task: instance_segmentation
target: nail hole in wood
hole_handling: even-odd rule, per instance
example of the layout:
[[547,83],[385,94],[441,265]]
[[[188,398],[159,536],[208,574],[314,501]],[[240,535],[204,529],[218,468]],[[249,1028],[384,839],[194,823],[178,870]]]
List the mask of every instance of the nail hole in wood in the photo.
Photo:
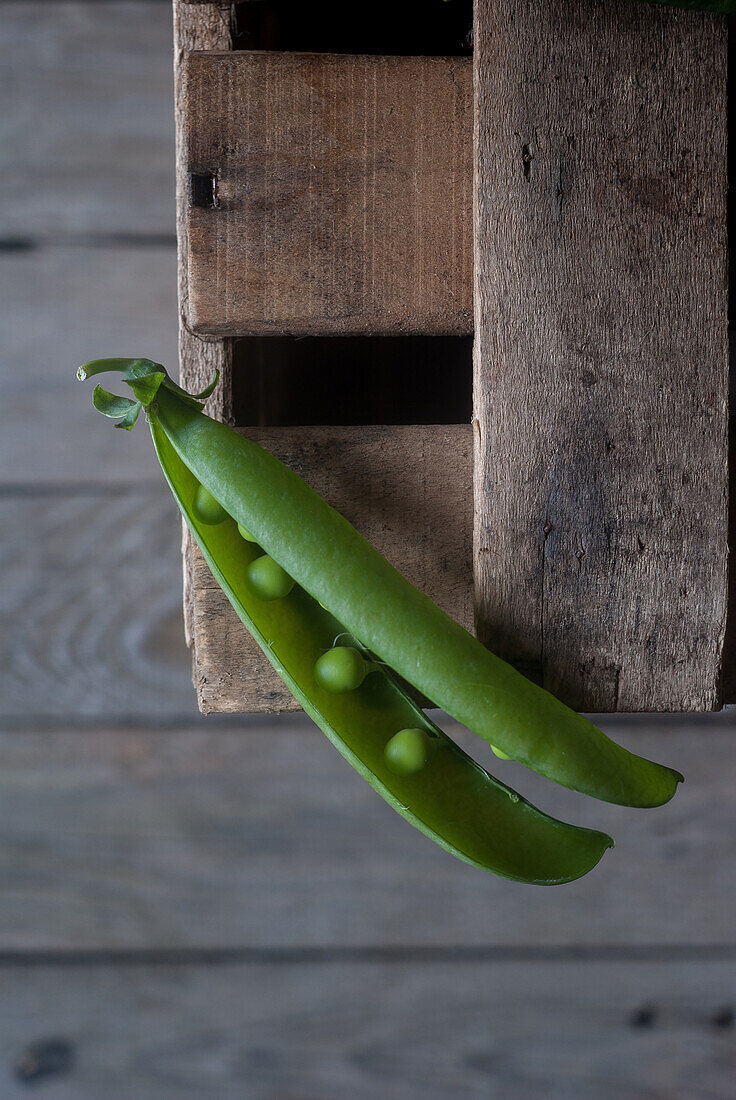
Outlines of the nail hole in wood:
[[210,209],[219,207],[219,201],[217,189],[217,175],[211,172],[206,173],[192,172],[190,176],[190,200],[192,206],[201,208]]

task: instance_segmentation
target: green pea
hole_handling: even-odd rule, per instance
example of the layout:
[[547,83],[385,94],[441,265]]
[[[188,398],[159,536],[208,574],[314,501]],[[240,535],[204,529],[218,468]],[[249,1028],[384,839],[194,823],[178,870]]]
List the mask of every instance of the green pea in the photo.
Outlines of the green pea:
[[490,747],[492,751],[496,757],[502,760],[509,761],[513,759],[513,758],[505,753],[501,750],[495,746],[491,744]]
[[257,543],[257,539],[244,527],[241,524],[237,524],[238,531],[241,536],[245,541],[253,543]]
[[333,694],[339,694],[355,690],[361,685],[368,671],[367,665],[361,653],[352,646],[338,646],[321,655],[314,667],[315,680],[322,689]]
[[401,730],[392,737],[385,746],[384,755],[385,761],[390,771],[397,775],[405,776],[412,775],[422,770],[427,762],[428,754],[429,740],[424,730],[417,728],[407,728]]
[[194,516],[202,523],[206,525],[217,525],[227,519],[228,514],[211,493],[206,489],[204,485],[200,484],[197,489],[194,498],[192,509]]
[[251,590],[263,600],[268,601],[279,599],[289,594],[294,586],[294,581],[276,561],[267,555],[262,555],[249,564],[246,570],[246,579]]

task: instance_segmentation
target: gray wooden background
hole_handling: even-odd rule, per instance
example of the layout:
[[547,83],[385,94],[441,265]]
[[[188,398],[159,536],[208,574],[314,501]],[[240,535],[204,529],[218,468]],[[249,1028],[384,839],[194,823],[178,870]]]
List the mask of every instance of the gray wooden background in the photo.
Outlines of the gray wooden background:
[[171,14],[166,0],[0,0],[0,455],[2,459],[0,744],[0,1100],[32,1095],[53,1100],[220,1098],[323,1100],[354,1098],[728,1098],[736,1080],[736,742],[731,714],[699,719],[612,718],[604,725],[625,743],[682,769],[688,780],[672,805],[658,811],[628,811],[580,799],[507,765],[504,774],[551,812],[613,831],[618,845],[587,880],[549,891],[505,883],[455,862],[398,819],[300,717],[203,720],[196,712],[181,624],[178,520],[154,464],[144,424],[129,436],[99,418],[73,372],[79,361],[101,355],[146,355],[174,364],[176,343]]

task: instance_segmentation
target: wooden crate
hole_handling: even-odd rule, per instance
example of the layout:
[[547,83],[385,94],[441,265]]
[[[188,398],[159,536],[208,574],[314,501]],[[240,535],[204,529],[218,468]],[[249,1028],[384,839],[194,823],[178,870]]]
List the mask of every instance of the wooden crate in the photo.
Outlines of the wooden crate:
[[[248,432],[304,475],[413,581],[494,649],[580,710],[707,710],[721,707],[727,598],[728,459],[726,189],[726,25],[721,17],[588,0],[477,0],[474,58],[316,53],[314,41],[261,51],[233,46],[282,46],[265,16],[257,40],[234,31],[229,7],[176,2],[178,181],[182,379],[187,386],[201,385],[218,366],[224,378],[210,411]],[[200,705],[207,711],[280,710],[296,707],[186,541],[186,608]],[[367,345],[377,364],[395,339],[426,341],[417,366],[378,368],[372,424],[336,390],[322,362]],[[464,412],[466,335],[475,328],[472,427]]]

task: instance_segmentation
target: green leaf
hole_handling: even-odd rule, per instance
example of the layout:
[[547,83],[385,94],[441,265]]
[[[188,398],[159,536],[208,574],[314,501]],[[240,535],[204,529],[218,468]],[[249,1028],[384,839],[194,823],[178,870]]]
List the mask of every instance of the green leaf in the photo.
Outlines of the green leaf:
[[154,376],[161,373],[165,378],[167,374],[164,366],[149,359],[139,358],[139,359],[128,360],[129,364],[125,372],[125,380],[129,382]]
[[193,396],[198,400],[206,400],[214,391],[219,381],[220,375],[219,370],[216,370],[213,378],[206,388],[199,393]]
[[99,412],[108,417],[115,418],[127,416],[138,403],[126,397],[115,395],[104,389],[101,385],[96,385],[93,394],[93,404]]
[[201,410],[202,403],[212,394],[218,383],[220,375],[216,369],[213,379],[199,394],[189,394],[172,380],[162,365],[145,358],[109,358],[90,361],[77,369],[77,378],[82,381],[101,373],[120,372],[141,403],[146,407],[151,403],[162,384],[192,407]]
[[141,402],[135,402],[132,407],[124,417],[119,422],[114,425],[117,428],[121,428],[127,430],[131,430],[135,425],[142,406]]
[[200,410],[203,402],[214,392],[219,380],[220,373],[217,369],[213,378],[204,390],[197,394],[190,394],[173,381],[167,374],[164,380],[164,385],[168,390],[184,400],[187,404]]
[[77,378],[81,381],[102,373],[119,372],[129,381],[148,377],[153,374],[161,372],[166,373],[162,365],[145,358],[105,358],[88,362],[79,367],[77,371]]
[[145,376],[134,379],[126,379],[127,383],[130,387],[138,400],[144,406],[148,406],[154,398],[161,384],[165,378],[165,373],[162,371],[156,371]]
[[104,389],[101,385],[97,385],[93,393],[93,403],[96,409],[104,415],[113,419],[121,418],[119,423],[114,426],[129,430],[133,428],[137,420],[141,407],[141,402],[113,394]]

